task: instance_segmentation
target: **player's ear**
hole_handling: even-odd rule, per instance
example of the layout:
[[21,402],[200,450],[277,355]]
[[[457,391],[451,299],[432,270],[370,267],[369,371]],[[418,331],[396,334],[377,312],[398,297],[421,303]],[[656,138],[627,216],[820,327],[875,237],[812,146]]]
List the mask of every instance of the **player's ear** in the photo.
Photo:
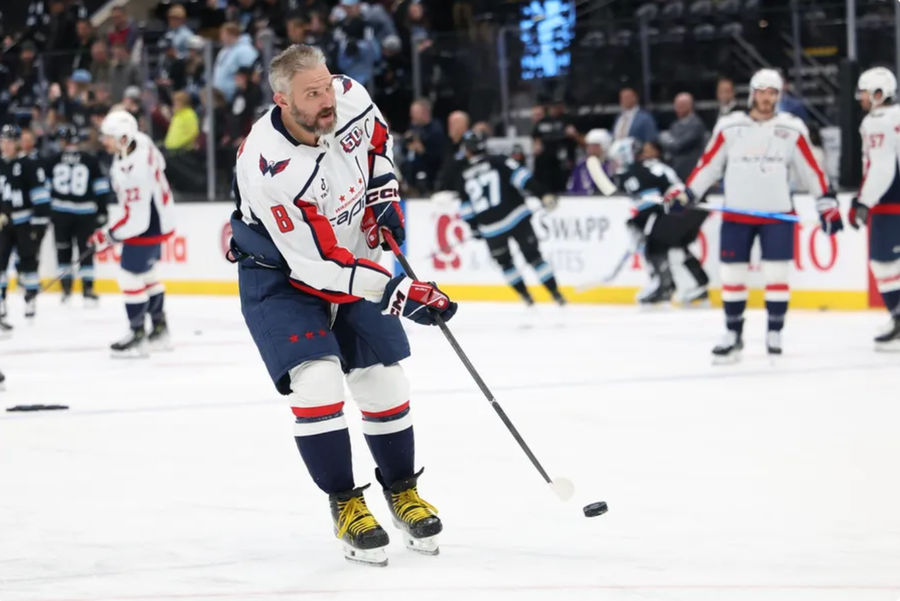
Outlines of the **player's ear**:
[[275,92],[273,95],[273,100],[275,104],[282,108],[286,108],[288,104],[286,95],[280,92]]

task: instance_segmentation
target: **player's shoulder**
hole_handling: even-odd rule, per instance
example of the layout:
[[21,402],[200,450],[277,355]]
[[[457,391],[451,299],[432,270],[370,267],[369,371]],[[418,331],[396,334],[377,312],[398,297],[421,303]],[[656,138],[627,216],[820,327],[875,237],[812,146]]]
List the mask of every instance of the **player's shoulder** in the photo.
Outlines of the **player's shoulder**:
[[782,129],[791,130],[799,134],[808,135],[808,129],[804,121],[795,115],[787,112],[777,112],[773,118],[773,125],[777,128]]
[[[373,102],[367,89],[361,84],[349,76],[341,74],[334,74],[332,77],[332,85],[335,91],[335,96],[336,102],[339,106],[351,109],[355,108],[361,111],[372,105]],[[351,117],[345,111],[343,115],[339,107],[338,114],[339,121],[343,116]]]
[[715,129],[720,131],[731,127],[750,124],[751,120],[749,116],[745,111],[735,110],[719,118],[715,125]]

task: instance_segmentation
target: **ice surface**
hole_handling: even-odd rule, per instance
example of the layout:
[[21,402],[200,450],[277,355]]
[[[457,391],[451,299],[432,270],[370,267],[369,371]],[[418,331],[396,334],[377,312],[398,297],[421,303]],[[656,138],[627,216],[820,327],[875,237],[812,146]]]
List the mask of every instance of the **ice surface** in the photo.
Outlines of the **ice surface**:
[[[409,324],[414,355],[405,365],[412,382],[422,495],[438,507],[445,524],[440,557],[409,553],[396,534],[389,550],[391,566],[380,569],[349,564],[332,536],[326,500],[309,480],[292,440],[292,416],[270,383],[241,320],[237,298],[167,298],[176,351],[139,362],[108,359],[106,346],[124,331],[124,310],[115,296],[103,296],[101,309],[59,306],[59,296],[41,297],[35,324],[23,324],[21,296],[10,302],[15,338],[0,342],[0,367],[8,377],[1,404],[64,403],[71,411],[0,415],[0,601],[61,601],[328,599],[500,600],[521,599],[896,601],[900,593],[900,356],[872,352],[871,336],[884,319],[883,313],[789,313],[782,361],[774,367],[764,355],[764,316],[749,312],[744,363],[713,368],[708,351],[722,333],[719,310],[641,312],[637,307],[542,306],[532,311],[510,304],[464,304],[451,326],[503,406],[550,474],[575,481],[575,498],[562,504],[529,463],[436,330]],[[354,409],[350,411],[358,484],[374,480]],[[609,502],[609,513],[587,520],[581,506],[600,499]],[[368,502],[391,532],[386,507],[374,489]]]

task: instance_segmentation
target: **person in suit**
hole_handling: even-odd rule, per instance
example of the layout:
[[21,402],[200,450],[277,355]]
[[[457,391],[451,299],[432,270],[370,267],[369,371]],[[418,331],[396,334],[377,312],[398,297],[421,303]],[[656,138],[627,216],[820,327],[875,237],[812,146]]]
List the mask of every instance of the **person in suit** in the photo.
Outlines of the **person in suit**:
[[640,108],[639,103],[639,96],[634,88],[624,86],[619,93],[619,103],[622,111],[617,118],[613,128],[614,141],[630,137],[644,142],[657,140],[658,130],[654,119],[650,113]]

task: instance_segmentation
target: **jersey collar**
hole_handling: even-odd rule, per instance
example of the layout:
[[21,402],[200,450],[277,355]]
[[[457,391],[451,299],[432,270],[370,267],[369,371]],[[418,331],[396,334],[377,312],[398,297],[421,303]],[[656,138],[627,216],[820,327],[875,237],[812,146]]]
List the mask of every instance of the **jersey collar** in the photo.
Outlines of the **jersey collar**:
[[271,113],[271,121],[274,128],[294,146],[298,146],[302,143],[295,139],[286,128],[283,123],[281,115],[281,109],[279,106],[275,106]]

